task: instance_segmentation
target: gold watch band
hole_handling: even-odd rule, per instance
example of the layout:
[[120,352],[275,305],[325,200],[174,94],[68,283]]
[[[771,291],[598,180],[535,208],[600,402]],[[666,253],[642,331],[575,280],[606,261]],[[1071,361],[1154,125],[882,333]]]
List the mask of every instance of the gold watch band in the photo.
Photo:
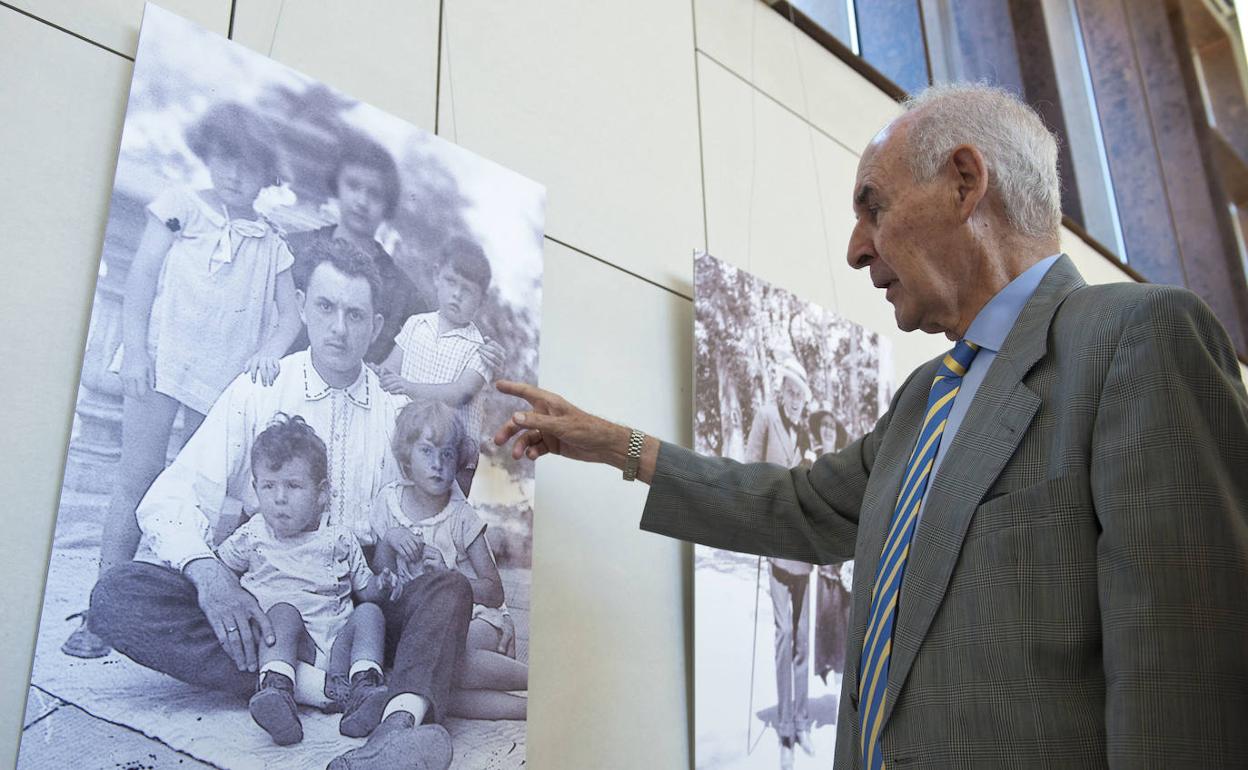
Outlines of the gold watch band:
[[629,442],[625,466],[623,470],[623,479],[626,481],[634,481],[637,476],[645,434],[638,430],[632,428],[629,438]]

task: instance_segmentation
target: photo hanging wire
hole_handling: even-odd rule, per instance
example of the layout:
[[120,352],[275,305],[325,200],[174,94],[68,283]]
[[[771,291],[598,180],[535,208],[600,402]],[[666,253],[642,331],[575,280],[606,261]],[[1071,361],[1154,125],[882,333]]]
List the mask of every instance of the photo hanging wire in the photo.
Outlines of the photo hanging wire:
[[281,0],[278,8],[278,12],[274,23],[269,45],[267,55],[271,60],[279,28],[280,28],[285,6],[285,0]]
[[[439,3],[438,71],[440,76],[437,88],[440,96],[442,58],[445,58],[447,97],[447,105],[450,115],[450,142],[458,143],[457,135],[458,123],[456,118],[451,51],[451,36],[449,27],[448,10],[446,3],[442,0]],[[439,97],[435,106],[435,120],[434,133],[440,135],[442,126],[439,119],[441,108]]]
[[798,43],[798,29],[794,14],[793,3],[788,3],[788,14],[793,45],[793,49],[803,100],[803,117],[806,121],[812,168],[815,179],[819,218],[822,230],[835,312],[840,316],[841,312],[835,276],[835,271],[826,218],[826,212],[822,190],[821,178],[816,153],[813,120],[810,112],[807,86]]

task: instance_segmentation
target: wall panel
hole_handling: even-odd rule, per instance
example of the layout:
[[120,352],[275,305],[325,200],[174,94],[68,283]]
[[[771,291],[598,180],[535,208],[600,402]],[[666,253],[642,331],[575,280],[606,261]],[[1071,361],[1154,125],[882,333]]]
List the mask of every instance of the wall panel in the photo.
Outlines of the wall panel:
[[[42,19],[130,57],[135,55],[145,0],[10,0],[6,0],[10,4]],[[160,0],[159,5],[222,35],[227,34],[232,0]]]
[[[687,733],[686,651],[692,642],[690,547],[638,529],[646,486],[622,482],[618,471],[603,466],[589,467],[556,457],[538,462],[534,546],[531,671],[529,765],[536,768],[621,770],[688,767],[690,746]],[[692,303],[549,241],[546,254],[540,383],[588,410],[686,446],[692,443]]]
[[921,334],[902,334],[896,328],[892,308],[871,284],[868,274],[851,269],[846,260],[846,247],[854,221],[850,203],[858,158],[713,62],[703,58],[701,87],[710,253],[893,339],[895,372],[902,377],[920,363],[948,347],[944,339]]
[[809,121],[853,152],[860,153],[881,126],[901,111],[896,102],[791,24],[787,19],[757,0],[695,0],[698,49],[726,68]]
[[292,3],[279,0],[237,0],[234,40],[355,97],[431,131],[434,127],[437,55],[438,0],[374,0],[346,3],[331,0],[301,0]]
[[0,324],[5,330],[5,370],[11,374],[0,382],[0,403],[6,404],[5,430],[0,433],[0,488],[5,489],[4,537],[0,538],[0,563],[5,565],[6,579],[0,597],[0,661],[6,674],[0,681],[0,766],[11,766],[15,759],[47,563],[92,295],[94,288],[132,64],[124,59],[5,8],[0,8],[0,72],[38,75],[0,78],[0,142],[6,179],[21,183],[0,186],[0,208],[8,225],[1,250],[4,275],[0,313]]
[[442,136],[548,185],[547,234],[663,285],[688,293],[691,279],[690,250],[704,246],[692,22],[688,7],[660,0],[606,3],[547,0],[541,3],[500,3],[489,0],[460,0],[446,4],[439,129]]

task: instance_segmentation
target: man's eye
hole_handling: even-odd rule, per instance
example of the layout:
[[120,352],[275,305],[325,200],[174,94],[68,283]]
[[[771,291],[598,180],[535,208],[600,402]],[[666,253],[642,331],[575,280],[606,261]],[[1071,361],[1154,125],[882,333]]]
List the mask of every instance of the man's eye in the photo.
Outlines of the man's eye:
[[320,300],[316,303],[318,308],[323,311],[330,311],[331,307],[329,302],[324,300]]
[[363,313],[357,311],[353,311],[349,313],[350,320],[357,322],[363,320]]

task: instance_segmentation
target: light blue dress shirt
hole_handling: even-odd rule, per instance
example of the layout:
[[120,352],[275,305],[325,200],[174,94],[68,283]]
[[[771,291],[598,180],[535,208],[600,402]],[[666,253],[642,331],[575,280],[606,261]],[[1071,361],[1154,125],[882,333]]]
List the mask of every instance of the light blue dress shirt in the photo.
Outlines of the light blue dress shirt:
[[[970,325],[963,338],[981,346],[965,376],[951,409],[933,464],[930,482],[934,482],[948,448],[952,444],[976,394],[997,354],[1021,312],[1050,268],[1061,255],[1057,254],[1046,258],[1029,268],[996,294],[980,311]],[[927,502],[926,494],[919,511],[920,522]]]

